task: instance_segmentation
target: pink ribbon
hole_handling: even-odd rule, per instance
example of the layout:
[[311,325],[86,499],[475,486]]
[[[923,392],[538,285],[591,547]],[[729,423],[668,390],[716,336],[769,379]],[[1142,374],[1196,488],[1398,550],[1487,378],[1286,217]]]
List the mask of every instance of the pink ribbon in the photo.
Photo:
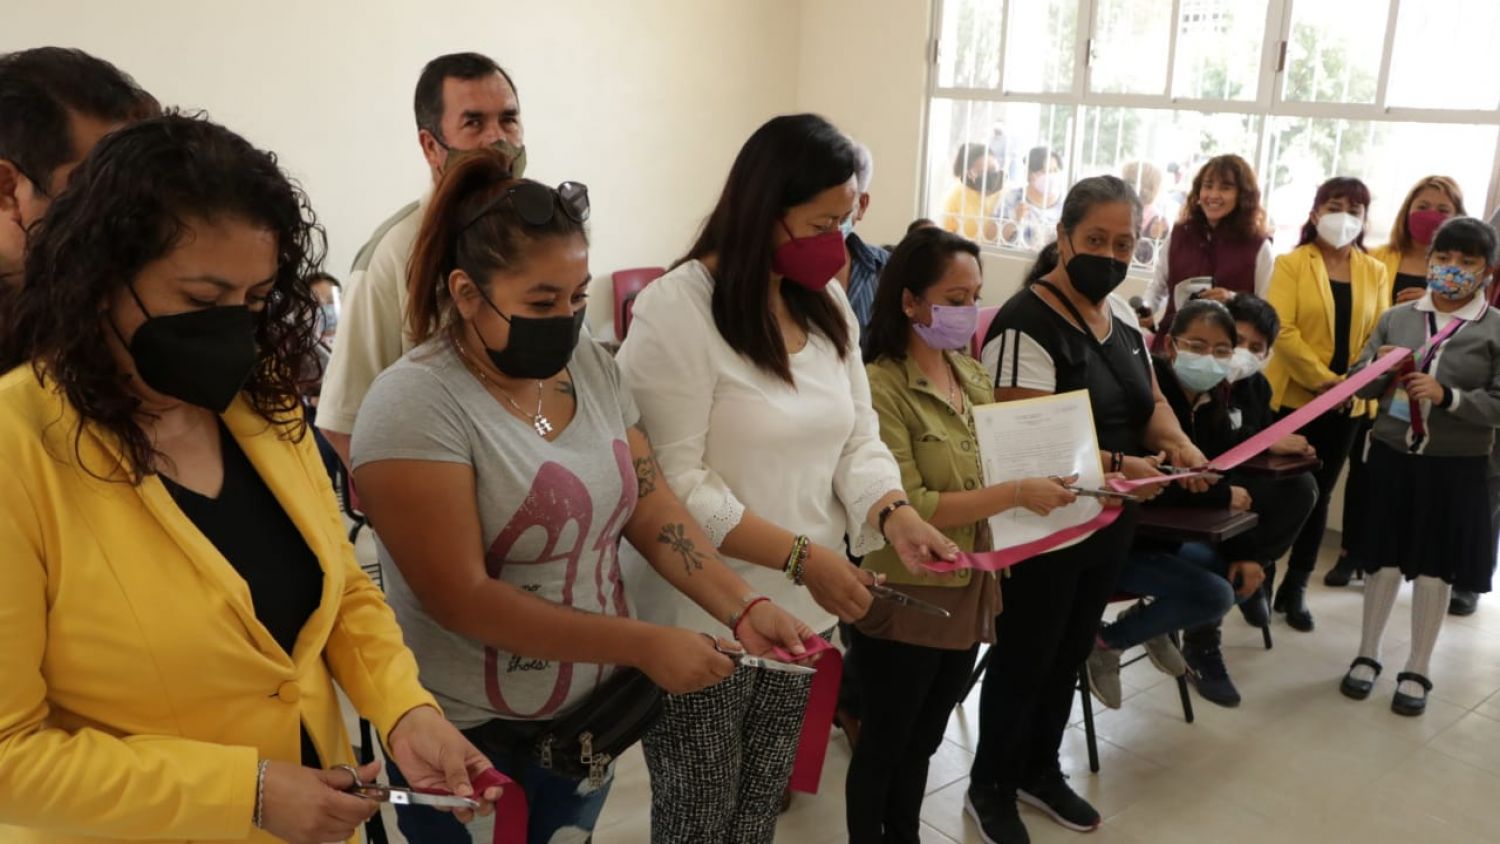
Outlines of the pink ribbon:
[[[1365,368],[1239,445],[1215,458],[1201,471],[1128,480],[1116,479],[1110,481],[1110,486],[1118,491],[1127,492],[1146,486],[1228,471],[1265,451],[1285,436],[1293,433],[1318,417],[1348,401],[1361,389],[1381,377],[1413,353],[1410,349],[1398,347]],[[1433,340],[1439,342],[1446,338],[1457,324],[1456,320]]]
[[960,553],[955,561],[935,561],[922,564],[927,569],[934,572],[945,573],[967,569],[993,572],[999,571],[1051,550],[1063,544],[1109,526],[1120,516],[1121,507],[1105,507],[1098,515],[1088,522],[1065,529],[1028,543],[990,552]]
[[812,794],[817,794],[826,756],[842,675],[842,658],[840,653],[823,638],[815,636],[805,641],[806,653],[796,656],[778,647],[773,652],[776,659],[786,662],[811,665],[816,671],[810,692],[789,785],[791,790]]
[[494,818],[493,844],[527,844],[528,830],[528,809],[524,789],[507,776],[496,769],[490,768],[472,779],[472,785],[479,796],[492,787],[502,787],[502,795],[496,806]]
[[[1268,449],[1281,438],[1296,431],[1321,415],[1345,403],[1358,391],[1389,371],[1412,353],[1410,349],[1398,347],[1362,370],[1234,448],[1213,459],[1203,470],[1137,479],[1114,479],[1109,482],[1110,487],[1121,492],[1128,492],[1146,486],[1224,472],[1236,467]],[[990,552],[961,554],[954,562],[936,561],[922,564],[930,571],[943,573],[966,569],[998,571],[1048,551],[1072,540],[1108,526],[1118,518],[1120,508],[1106,508],[1092,520],[1025,544]],[[1451,333],[1456,321],[1433,340],[1439,343]]]

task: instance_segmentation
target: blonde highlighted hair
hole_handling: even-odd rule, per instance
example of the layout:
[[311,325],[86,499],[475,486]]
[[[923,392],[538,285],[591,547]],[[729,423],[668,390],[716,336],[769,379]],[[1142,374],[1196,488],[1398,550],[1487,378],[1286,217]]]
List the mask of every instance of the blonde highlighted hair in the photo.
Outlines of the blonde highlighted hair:
[[1393,222],[1388,245],[1404,254],[1415,245],[1409,230],[1408,217],[1418,194],[1429,188],[1435,189],[1445,194],[1456,208],[1453,216],[1467,216],[1464,204],[1462,191],[1452,178],[1439,175],[1431,175],[1420,180],[1414,185],[1406,196]]

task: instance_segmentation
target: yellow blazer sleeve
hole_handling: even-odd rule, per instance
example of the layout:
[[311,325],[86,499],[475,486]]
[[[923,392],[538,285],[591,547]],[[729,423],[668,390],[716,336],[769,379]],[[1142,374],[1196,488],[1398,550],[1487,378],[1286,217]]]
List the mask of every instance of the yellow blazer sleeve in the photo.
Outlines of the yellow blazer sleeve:
[[1300,279],[1293,264],[1296,252],[1276,258],[1267,298],[1281,319],[1281,328],[1275,346],[1275,353],[1285,365],[1290,376],[1296,383],[1310,390],[1337,377],[1323,361],[1322,356],[1308,342],[1302,333],[1298,323],[1302,292],[1300,288],[1305,279]]
[[872,405],[879,421],[880,437],[893,456],[900,472],[902,488],[912,506],[924,520],[930,520],[938,508],[940,493],[926,487],[915,460],[910,427],[902,411],[900,393],[905,384],[897,384],[894,373],[872,364],[868,369],[870,380]]
[[[384,596],[358,564],[352,543],[340,541],[345,586],[337,615],[325,648],[325,659],[340,687],[345,691],[358,713],[370,721],[384,739],[402,716],[413,709],[425,705],[440,709],[434,698],[419,683],[417,661],[406,645],[394,614]],[[334,492],[318,457],[311,433],[297,445],[300,459],[317,488],[328,516],[342,535],[343,525]]]
[[89,727],[70,732],[49,725],[48,689],[41,668],[48,641],[48,567],[64,567],[65,561],[48,560],[36,502],[17,476],[0,464],[0,600],[0,774],[0,824],[54,830],[63,834],[123,840],[158,839],[240,840],[249,836],[255,799],[258,752],[253,748],[213,744],[170,736],[116,736]]

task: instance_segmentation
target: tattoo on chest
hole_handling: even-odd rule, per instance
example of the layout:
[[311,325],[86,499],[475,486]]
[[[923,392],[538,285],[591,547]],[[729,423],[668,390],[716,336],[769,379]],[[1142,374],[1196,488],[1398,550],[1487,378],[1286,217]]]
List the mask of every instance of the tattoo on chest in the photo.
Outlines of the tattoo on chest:
[[671,552],[679,557],[683,563],[685,572],[690,575],[695,571],[701,571],[708,556],[698,550],[694,542],[686,536],[686,528],[682,522],[664,525],[658,537],[658,542],[667,546]]
[[567,380],[560,380],[556,383],[556,387],[559,393],[571,397],[576,395],[575,389],[573,383]]

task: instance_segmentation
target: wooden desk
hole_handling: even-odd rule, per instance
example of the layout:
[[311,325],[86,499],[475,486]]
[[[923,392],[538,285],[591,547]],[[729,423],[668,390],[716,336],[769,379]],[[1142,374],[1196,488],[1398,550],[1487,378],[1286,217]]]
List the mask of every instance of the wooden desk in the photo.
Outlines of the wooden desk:
[[1216,545],[1250,530],[1258,524],[1259,516],[1253,512],[1234,512],[1224,509],[1181,506],[1159,506],[1145,505],[1140,508],[1138,530],[1141,535],[1159,539],[1203,542]]
[[1322,462],[1319,458],[1296,455],[1273,455],[1267,452],[1248,460],[1237,467],[1236,471],[1241,471],[1247,474],[1277,479],[1289,477],[1318,470],[1322,467]]

